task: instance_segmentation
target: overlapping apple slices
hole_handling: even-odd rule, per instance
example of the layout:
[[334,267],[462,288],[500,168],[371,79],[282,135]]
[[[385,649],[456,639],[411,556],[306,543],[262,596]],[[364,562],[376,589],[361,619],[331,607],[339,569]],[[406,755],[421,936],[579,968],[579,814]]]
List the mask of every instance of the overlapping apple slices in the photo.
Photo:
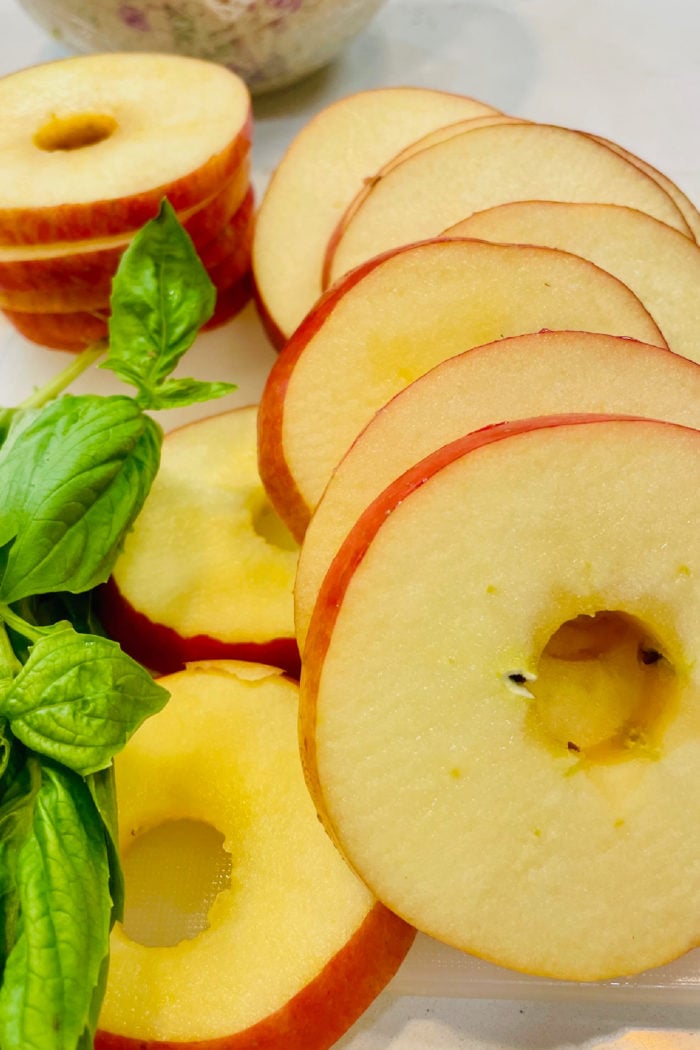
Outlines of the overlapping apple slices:
[[[342,1036],[392,977],[412,943],[415,931],[376,900],[343,860],[322,829],[304,783],[297,741],[298,691],[296,684],[269,666],[216,660],[195,665],[162,681],[172,695],[165,709],[137,732],[117,759],[116,775],[127,900],[125,922],[113,930],[108,984],[95,1043],[98,1050],[129,1050],[194,1045],[215,1050],[247,1050],[253,1046],[289,1050],[326,1050]],[[209,912],[203,916],[200,881],[205,884]]]
[[258,475],[256,453],[256,405],[207,417],[168,433],[163,443],[160,469],[145,504],[127,540],[108,584],[99,593],[99,613],[107,631],[132,656],[159,673],[171,673],[193,660],[220,658],[255,660],[280,667],[299,678],[299,659],[293,623],[293,588],[297,559],[297,546],[269,504]]
[[663,964],[700,941],[700,779],[700,652],[700,431],[663,421],[627,417],[560,415],[495,424],[445,444],[390,483],[357,519],[322,582],[303,653],[301,720],[307,780],[328,830],[368,886],[384,903],[425,932],[489,960],[527,972],[575,980],[611,978]]
[[238,263],[211,274],[220,297],[215,322],[236,311],[252,291],[249,273],[253,223],[250,181],[251,105],[246,85],[234,74],[218,65],[180,56],[131,53],[79,56],[26,69],[0,80],[0,101],[4,115],[0,144],[5,160],[0,185],[0,306],[19,330],[35,341],[60,349],[79,349],[106,332],[111,277],[133,233],[156,212],[166,196],[193,239],[197,251],[208,252],[215,241],[230,248]]
[[637,297],[617,279],[585,259],[554,249],[519,245],[497,245],[474,240],[438,239],[400,248],[367,262],[334,286],[307,316],[274,363],[261,399],[259,423],[259,464],[261,476],[274,507],[299,541],[336,465],[374,413],[394,395],[441,361],[472,347],[506,336],[547,329],[582,330],[627,336],[652,344],[665,345],[659,329]]

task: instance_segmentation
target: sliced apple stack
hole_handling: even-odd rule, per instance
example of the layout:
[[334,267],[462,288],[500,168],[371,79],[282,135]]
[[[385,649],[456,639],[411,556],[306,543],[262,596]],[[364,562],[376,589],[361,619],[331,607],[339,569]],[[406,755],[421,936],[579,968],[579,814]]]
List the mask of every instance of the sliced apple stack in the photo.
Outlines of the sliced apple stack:
[[192,660],[223,658],[255,660],[283,668],[298,679],[300,667],[293,620],[293,589],[298,547],[270,505],[258,476],[256,456],[256,405],[204,418],[168,433],[163,442],[160,470],[110,579],[98,596],[99,614],[108,633],[132,656],[159,673],[175,672]]
[[136,230],[155,214],[166,196],[200,252],[217,260],[207,267],[219,294],[214,324],[235,313],[252,293],[249,271],[253,224],[252,192],[250,186],[251,107],[247,87],[234,73],[214,64],[180,56],[132,53],[81,56],[32,67],[0,79],[0,101],[4,116],[0,137],[5,162],[0,180],[0,306],[13,324],[30,339],[58,349],[80,349],[106,332],[111,279],[121,255]]
[[416,931],[379,903],[348,867],[321,827],[304,782],[297,740],[298,688],[277,670],[257,664],[217,661],[191,665],[186,671],[162,680],[172,696],[164,711],[140,728],[117,759],[116,774],[126,892],[125,919],[113,929],[108,983],[95,1044],[98,1050],[154,1050],[191,1044],[213,1050],[243,1050],[256,1046],[277,1050],[326,1050],[343,1035],[392,977],[412,943]]

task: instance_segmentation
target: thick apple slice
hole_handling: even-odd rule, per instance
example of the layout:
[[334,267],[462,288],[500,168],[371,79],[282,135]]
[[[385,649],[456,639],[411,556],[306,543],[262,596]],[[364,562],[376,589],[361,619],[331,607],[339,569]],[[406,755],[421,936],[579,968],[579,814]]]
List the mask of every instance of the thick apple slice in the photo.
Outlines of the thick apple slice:
[[496,112],[493,108],[470,98],[439,91],[417,88],[385,88],[360,92],[333,103],[311,120],[294,139],[269,183],[259,211],[253,254],[253,267],[260,311],[274,344],[281,347],[321,293],[322,266],[327,243],[340,217],[366,179],[370,179],[381,165],[420,136],[440,126],[459,120]]
[[586,261],[554,249],[486,244],[478,241],[434,240],[402,248],[367,263],[331,290],[307,317],[274,364],[261,400],[259,454],[260,473],[272,503],[298,540],[335,467],[376,410],[407,385],[441,361],[474,346],[509,335],[548,329],[585,330],[628,336],[663,346],[662,336],[637,298],[618,280]]
[[[163,680],[172,697],[163,712],[142,727],[119,756],[116,767],[121,848],[126,876],[126,915],[112,933],[109,979],[96,1042],[97,1050],[146,1050],[195,1044],[213,1050],[241,1050],[255,1046],[278,1050],[327,1050],[352,1024],[394,975],[412,942],[415,931],[376,902],[344,862],[321,827],[304,783],[297,741],[298,689],[275,669],[252,664],[211,661]],[[183,886],[193,869],[202,869],[201,842],[208,843],[214,877],[203,889],[216,898],[205,916],[200,893],[191,901]],[[171,929],[162,916],[168,896],[174,897]],[[194,912],[194,931],[186,929],[186,919]]]
[[433,236],[476,211],[514,200],[540,199],[621,204],[639,209],[689,234],[689,230],[677,206],[655,180],[625,158],[584,133],[548,125],[517,123],[486,126],[462,133],[412,155],[373,186],[369,194],[340,231],[328,268],[330,282],[380,252],[418,239]]
[[0,80],[0,105],[3,115],[0,137],[3,164],[0,176],[0,245],[24,244],[107,236],[135,230],[155,214],[163,196],[167,196],[177,211],[189,208],[211,196],[233,173],[250,148],[251,114],[249,94],[242,80],[222,66],[188,57],[136,53],[80,56],[28,68]]
[[614,205],[562,203],[539,201],[505,204],[473,215],[445,231],[446,236],[473,237],[495,242],[538,244],[559,248],[588,259],[619,278],[638,296],[658,325],[669,348],[696,361],[700,361],[698,326],[700,322],[700,247],[682,233],[637,210]]
[[659,421],[563,416],[498,425],[457,440],[423,460],[386,489],[360,517],[327,574],[314,612],[304,656],[301,716],[308,781],[327,826],[354,867],[380,900],[427,933],[490,960],[526,972],[577,980],[608,978],[654,967],[686,951],[700,940],[700,651],[700,432]]
[[[118,235],[110,238],[58,242],[39,245],[0,247],[0,291],[10,293],[43,292],[59,288],[69,292],[91,289],[96,283],[107,287],[123,252],[131,240],[131,235]],[[199,251],[222,232],[244,202],[250,190],[250,160],[245,156],[234,174],[219,191],[195,208],[178,213],[178,218]]]
[[272,662],[298,676],[299,662],[293,627],[293,583],[297,560],[296,545],[270,507],[258,476],[256,460],[256,406],[251,406],[208,417],[169,433],[164,440],[159,473],[98,605],[106,630],[134,657],[159,672],[178,670],[191,660],[224,657]]
[[502,340],[475,348],[443,362],[401,391],[374,416],[336,468],[308,525],[299,557],[295,585],[295,626],[299,648],[303,654],[309,621],[325,573],[357,518],[381,491],[418,460],[465,433],[497,422],[521,417],[570,412],[622,413],[668,420],[700,429],[700,366],[668,351],[622,337],[576,332],[542,332]]

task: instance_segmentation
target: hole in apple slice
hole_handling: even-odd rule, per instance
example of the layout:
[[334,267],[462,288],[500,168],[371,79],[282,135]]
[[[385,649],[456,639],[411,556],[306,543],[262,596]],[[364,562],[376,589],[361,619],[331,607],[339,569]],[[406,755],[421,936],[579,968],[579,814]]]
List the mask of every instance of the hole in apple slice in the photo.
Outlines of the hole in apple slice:
[[218,894],[231,886],[232,857],[224,848],[224,836],[213,826],[201,821],[182,819],[164,822],[139,835],[125,852],[123,862],[126,891],[124,931],[131,940],[149,947],[173,946],[184,940],[192,940],[209,926],[208,914]]
[[85,148],[99,143],[109,138],[118,128],[117,122],[110,114],[82,113],[63,117],[54,116],[36,132],[33,142],[38,148],[46,152],[69,151]]
[[557,750],[563,748],[580,756],[584,762],[608,763],[636,757],[658,758],[664,729],[674,708],[678,684],[674,670],[662,647],[649,631],[636,619],[620,612],[602,611],[592,615],[580,615],[562,624],[550,638],[541,655],[536,679],[527,685],[533,700],[530,712],[530,726],[538,737]]

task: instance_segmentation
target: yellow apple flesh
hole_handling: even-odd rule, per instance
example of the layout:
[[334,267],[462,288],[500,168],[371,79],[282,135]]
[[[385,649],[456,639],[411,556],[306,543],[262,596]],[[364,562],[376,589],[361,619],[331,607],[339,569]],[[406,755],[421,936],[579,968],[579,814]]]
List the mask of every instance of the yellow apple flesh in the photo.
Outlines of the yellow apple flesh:
[[410,469],[375,500],[356,523],[323,582],[305,648],[301,713],[307,780],[329,831],[378,898],[420,929],[471,953],[517,970],[575,980],[606,979],[660,965],[692,948],[700,939],[700,587],[700,431],[656,421],[561,415],[494,426],[448,444]]
[[299,649],[303,653],[310,618],[326,571],[361,512],[393,481],[417,461],[465,433],[505,420],[564,412],[622,413],[668,420],[700,429],[700,366],[666,350],[625,338],[581,332],[541,332],[502,340],[475,348],[445,361],[405,388],[376,413],[336,468],[308,525],[300,553],[295,582],[295,627]]
[[272,503],[298,541],[336,465],[374,413],[400,390],[441,361],[464,350],[504,336],[549,329],[587,330],[627,336],[662,345],[662,336],[637,298],[619,281],[588,262],[552,249],[488,244],[472,240],[435,240],[397,250],[360,268],[333,289],[306,318],[275,362],[261,399],[259,453],[261,477]]
[[[256,1045],[271,1050],[325,1050],[341,1037],[393,975],[412,942],[414,931],[376,902],[344,862],[322,829],[304,783],[297,741],[298,689],[273,667],[224,661],[192,665],[188,670],[162,680],[172,697],[161,714],[145,723],[118,757],[116,769],[121,851],[126,873],[126,919],[112,933],[109,979],[96,1040],[97,1050],[155,1050],[192,1044],[210,1050],[242,1050]],[[203,929],[175,943],[166,921],[159,923],[164,894],[157,878],[149,877],[154,894],[149,903],[143,885],[128,878],[140,868],[130,857],[147,839],[184,820],[220,835],[229,860],[228,879],[219,878]],[[173,888],[167,860],[154,846],[150,867],[159,866],[161,882]]]

